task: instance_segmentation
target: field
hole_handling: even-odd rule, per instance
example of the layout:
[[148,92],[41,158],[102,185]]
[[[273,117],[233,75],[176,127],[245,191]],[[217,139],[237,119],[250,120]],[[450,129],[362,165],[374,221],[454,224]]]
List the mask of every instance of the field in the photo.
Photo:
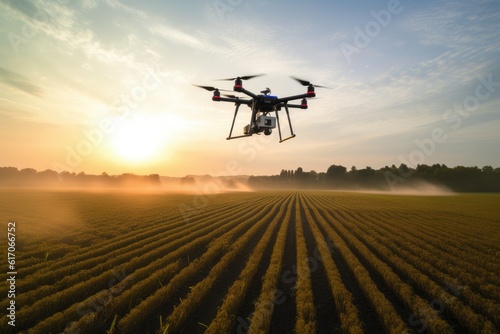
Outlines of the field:
[[1,285],[0,332],[55,333],[325,333],[497,333],[500,326],[500,194],[464,194],[452,196],[401,196],[321,191],[275,191],[223,193],[216,195],[20,190],[0,190],[0,211],[3,228],[1,258],[7,260],[7,221],[16,220],[16,299],[15,327],[10,326],[4,313],[9,305],[7,284]]

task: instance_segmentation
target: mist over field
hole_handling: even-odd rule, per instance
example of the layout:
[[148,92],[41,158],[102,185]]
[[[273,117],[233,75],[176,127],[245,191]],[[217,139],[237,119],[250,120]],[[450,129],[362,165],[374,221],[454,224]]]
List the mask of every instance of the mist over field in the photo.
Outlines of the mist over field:
[[450,196],[459,194],[442,185],[433,184],[429,182],[423,181],[418,181],[407,185],[401,185],[396,188],[390,189],[377,190],[371,189],[345,189],[345,191],[349,191],[363,193],[383,194],[392,195],[400,195],[423,196]]

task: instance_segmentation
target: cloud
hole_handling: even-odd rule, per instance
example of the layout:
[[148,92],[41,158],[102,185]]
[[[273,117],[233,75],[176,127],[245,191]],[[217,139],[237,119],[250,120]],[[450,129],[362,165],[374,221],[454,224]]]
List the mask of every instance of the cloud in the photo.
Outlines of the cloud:
[[196,49],[208,49],[212,47],[209,43],[202,41],[196,37],[183,31],[167,26],[168,25],[158,23],[158,24],[153,25],[150,29],[151,32],[164,38],[172,42],[180,44]]
[[[28,40],[44,35],[54,39],[60,44],[53,44],[55,49],[59,52],[72,55],[82,51],[89,59],[94,58],[100,62],[112,65],[125,65],[133,68],[135,64],[131,50],[125,47],[119,48],[113,43],[104,44],[98,40],[106,30],[99,31],[88,22],[87,12],[97,5],[91,0],[87,0],[80,4],[74,3],[62,4],[56,1],[40,0],[35,3],[27,1],[18,1],[24,5],[10,3],[6,4],[0,3],[0,9],[6,12],[8,16],[20,20],[31,34]],[[132,12],[129,7],[121,5],[118,1],[108,0],[107,4],[114,9],[112,18],[107,16],[106,20],[110,21],[119,16],[118,10],[124,11],[128,14],[142,17],[146,14],[139,11]],[[114,38],[118,39],[121,35],[116,34]]]
[[67,36],[67,30],[74,25],[74,11],[67,5],[63,5],[55,1],[40,0],[36,2],[24,1],[13,1],[7,4],[0,2],[0,7],[6,14],[9,17],[15,18],[21,21],[29,32],[29,37],[23,32],[25,38],[31,38],[42,32],[56,37],[61,34]]
[[487,2],[471,4],[460,1],[439,1],[434,4],[416,10],[403,18],[398,27],[401,31],[401,38],[405,38],[409,32],[412,39],[417,41],[411,48],[415,50],[415,55],[410,64],[397,62],[389,69],[371,76],[364,76],[359,82],[352,79],[346,81],[347,88],[339,91],[347,99],[350,95],[345,90],[356,92],[358,105],[369,111],[372,119],[386,118],[395,119],[406,118],[408,122],[418,121],[420,117],[433,118],[441,114],[454,103],[462,102],[463,98],[471,93],[477,84],[477,77],[486,75],[498,67],[498,53],[500,49],[500,21],[491,18],[499,13],[499,7]]
[[8,70],[0,66],[0,81],[4,84],[22,91],[29,94],[40,97],[43,95],[43,90],[39,87],[29,82],[29,80],[23,76],[14,72]]
[[464,52],[464,56],[468,56],[467,52],[475,51],[474,56],[482,52],[488,52],[492,50],[500,50],[500,35],[497,33],[500,29],[500,21],[497,19],[500,12],[499,6],[493,1],[474,2],[451,0],[447,0],[438,2],[429,8],[418,11],[408,17],[400,26],[416,33],[418,41],[423,45],[437,45]]
[[34,6],[32,2],[28,1],[9,0],[5,0],[4,3],[11,12],[17,12],[20,14],[30,18],[38,12],[40,10],[35,6]]

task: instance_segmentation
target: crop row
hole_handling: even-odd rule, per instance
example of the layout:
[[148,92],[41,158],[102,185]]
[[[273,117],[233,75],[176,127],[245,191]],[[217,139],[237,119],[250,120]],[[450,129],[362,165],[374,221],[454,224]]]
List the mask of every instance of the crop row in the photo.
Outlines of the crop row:
[[474,313],[471,309],[430,279],[422,272],[414,268],[412,264],[401,258],[386,247],[383,243],[379,243],[366,231],[362,231],[354,218],[347,214],[343,216],[334,211],[335,227],[355,248],[360,255],[384,280],[389,288],[395,293],[410,311],[425,318],[425,323],[429,330],[438,333],[453,332],[451,328],[442,320],[437,317],[435,310],[431,308],[431,304],[412,292],[412,287],[401,281],[397,273],[402,273],[407,280],[415,287],[425,292],[434,299],[442,301],[451,314],[461,323],[471,331],[485,332],[492,331],[494,325],[479,314]]
[[[87,260],[96,265],[93,268],[79,271],[75,274],[61,279],[59,283],[52,286],[42,286],[20,296],[20,305],[31,305],[30,307],[20,309],[18,316],[22,316],[26,325],[32,325],[41,316],[45,317],[53,313],[59,312],[71,306],[75,300],[81,300],[84,296],[88,296],[108,287],[106,285],[115,278],[111,269],[122,266],[119,271],[130,273],[159,257],[181,247],[189,243],[191,248],[201,247],[202,240],[198,238],[213,230],[220,227],[219,233],[224,232],[229,228],[224,221],[223,223],[210,224],[205,228],[200,229],[194,226],[187,230],[185,236],[181,238],[182,232],[174,234],[165,240],[145,243],[146,245],[138,249],[133,245],[117,250],[118,254],[113,254],[112,258],[96,259]],[[66,274],[63,270],[60,275]]]
[[[230,332],[267,333],[274,330],[313,333],[324,330],[352,334],[381,331],[398,334],[426,331],[430,333],[497,333],[500,320],[499,264],[494,259],[500,250],[492,241],[498,233],[493,212],[485,222],[465,209],[454,215],[451,207],[440,207],[431,200],[332,192],[287,191],[283,192],[238,193],[194,199],[204,201],[188,208],[189,220],[178,208],[190,203],[191,197],[168,195],[145,197],[98,196],[99,200],[81,195],[70,197],[71,205],[80,208],[84,223],[81,228],[51,236],[37,244],[21,244],[18,263],[24,265],[24,274],[17,284],[17,331],[32,333],[64,332],[68,334],[98,332],[129,333]],[[47,243],[54,243],[52,258],[44,252]],[[0,322],[0,331],[7,328],[5,316]],[[115,206],[130,203],[122,212]],[[0,307],[6,307],[8,301],[2,300]],[[96,239],[90,239],[94,230]]]
[[[232,285],[229,289],[221,305],[218,309],[217,314],[215,318],[205,332],[207,334],[225,333],[229,332],[235,321],[234,317],[245,298],[259,266],[263,255],[266,248],[270,242],[273,234],[267,231],[259,242],[257,246],[252,253],[252,255],[248,260],[246,265],[236,281]],[[281,205],[279,214],[273,220],[272,225],[268,228],[273,230],[278,223],[279,231],[275,245],[284,242],[283,237],[286,233],[292,205],[290,203],[292,199],[289,197],[286,202]],[[286,206],[286,212],[283,217],[283,212]],[[269,268],[274,264],[271,261]]]
[[[239,253],[243,251],[250,241],[250,239],[254,238],[258,235],[268,235],[268,237],[263,237],[264,242],[269,241],[283,214],[284,208],[282,201],[276,201],[271,211],[259,220],[255,222],[253,226],[248,229],[241,237],[234,241],[228,251],[210,271],[206,277],[192,288],[190,292],[180,304],[174,307],[173,311],[168,316],[165,327],[170,331],[175,332],[180,329],[180,327],[187,317],[195,308],[199,307],[203,299],[209,292],[215,281],[222,278],[223,274],[229,267]],[[260,242],[257,246],[263,247],[267,244]],[[265,232],[257,233],[264,228]],[[162,332],[165,328],[160,329]]]
[[[422,217],[418,214],[413,214],[409,217],[405,212],[398,212],[397,214],[390,212],[378,211],[374,216],[383,218],[392,224],[397,223],[400,227],[404,227],[403,232],[414,234],[418,238],[425,241],[437,251],[442,252],[444,256],[449,256],[457,259],[466,258],[472,261],[469,264],[477,266],[480,264],[480,269],[486,269],[492,272],[498,272],[500,265],[496,262],[488,263],[489,255],[494,247],[476,239],[475,233],[470,232],[463,234],[452,236],[458,228],[456,224],[452,224],[446,229],[439,231],[442,221],[446,221],[447,217],[445,213],[437,213],[432,215],[432,219]],[[477,225],[473,222],[469,222],[472,226]],[[440,222],[437,225],[436,221]]]
[[[215,255],[217,250],[226,251],[229,247],[235,237],[243,233],[253,225],[253,221],[250,217],[262,218],[272,210],[270,206],[274,206],[274,202],[268,200],[265,206],[252,210],[250,214],[244,214],[235,219],[233,214],[233,222],[236,228],[229,233],[222,234],[218,239],[214,239],[210,245],[209,249],[203,256],[192,261],[188,266],[183,269],[167,284],[143,301],[130,311],[117,325],[125,331],[133,331],[140,322],[140,319],[145,319],[145,317],[153,312],[158,313],[160,308],[172,299],[173,294],[200,271],[201,268],[208,266],[211,260]],[[217,252],[218,255],[222,254]]]
[[[399,211],[385,210],[367,211],[365,210],[355,211],[345,208],[345,210],[337,211],[340,215],[343,212],[349,212],[353,214],[360,223],[372,220],[377,219],[376,223],[391,229],[395,236],[401,236],[390,241],[399,240],[405,240],[418,245],[437,255],[446,262],[450,264],[463,262],[463,265],[467,265],[467,270],[462,272],[472,273],[479,279],[489,282],[500,282],[497,274],[500,268],[496,262],[492,268],[488,266],[488,259],[493,257],[480,254],[471,249],[464,250],[469,244],[473,244],[473,241],[465,239],[458,245],[454,245],[446,235],[437,235],[434,231],[433,225],[440,225],[435,223],[436,216],[434,214],[431,219],[427,219],[431,226],[425,228],[421,228],[422,223],[413,213],[409,215],[408,213]],[[440,268],[444,270],[447,268]],[[328,204],[324,202],[322,197],[323,203]]]
[[[205,254],[205,262],[215,262],[216,258],[230,242],[230,237],[235,233],[241,233],[249,227],[248,218],[260,214],[255,210],[250,210],[246,213],[243,209],[242,216],[237,219],[233,217],[228,217],[221,221],[222,225],[218,227],[218,223],[211,226],[210,225],[206,232],[203,228],[199,233],[192,232],[184,237],[171,242],[159,248],[140,257],[136,257],[121,269],[131,277],[130,286],[122,295],[117,296],[110,302],[106,304],[105,314],[109,315],[117,311],[123,311],[129,307],[133,306],[140,298],[149,292],[154,293],[157,287],[163,283],[159,280],[164,277],[165,272],[164,267],[175,261],[188,255],[197,249],[201,249],[211,241],[213,241],[208,246],[210,251]],[[73,305],[72,308],[65,310],[70,315],[77,316],[80,306]],[[212,247],[215,239],[217,242],[217,247]],[[189,264],[197,264],[196,260]],[[83,305],[88,304],[84,300]],[[87,323],[88,319],[83,321]],[[267,212],[264,208],[263,212]],[[169,274],[168,270],[165,274]]]
[[393,305],[379,289],[376,284],[372,279],[369,270],[365,268],[356,255],[353,253],[348,244],[336,231],[328,221],[336,221],[326,210],[317,208],[318,206],[316,203],[312,202],[306,209],[311,211],[313,215],[313,220],[317,222],[325,232],[328,237],[335,243],[337,249],[345,260],[351,271],[353,272],[358,284],[371,304],[373,309],[376,313],[379,320],[387,333],[393,333],[397,334],[406,333],[410,330],[398,314]]
[[[141,248],[142,252],[137,250],[138,246],[118,249],[113,253],[113,257],[99,259],[105,263],[97,264],[91,273],[87,270],[75,271],[74,274],[64,277],[65,271],[58,272],[60,281],[69,280],[72,284],[51,286],[45,285],[19,295],[18,300],[19,304],[24,306],[18,312],[18,316],[24,320],[22,326],[31,327],[38,321],[58,312],[63,312],[69,315],[71,320],[79,316],[78,302],[82,301],[85,306],[85,300],[100,291],[107,290],[110,282],[116,281],[116,271],[130,275],[134,275],[134,271],[143,267],[156,259],[161,259],[165,254],[169,254],[170,261],[204,245],[217,235],[221,235],[237,224],[232,215],[221,215],[221,220],[213,220],[206,223],[207,228],[201,228],[195,224],[185,231],[155,242],[144,241],[140,244],[153,244],[156,249],[147,248],[147,252]],[[258,214],[262,211],[249,207],[241,211],[242,221]],[[86,260],[95,263],[95,258]],[[161,265],[158,261],[155,265],[162,266],[165,262]],[[268,197],[266,202],[271,202]],[[146,270],[143,275],[148,275]],[[259,199],[257,203],[263,201]]]
[[[378,228],[385,239],[391,240],[393,244],[397,244],[402,249],[406,249],[409,247],[419,248],[416,254],[420,254],[422,260],[435,267],[440,271],[453,276],[460,280],[466,281],[471,285],[477,288],[481,292],[484,284],[488,284],[495,283],[500,284],[496,275],[474,263],[473,259],[465,257],[456,257],[450,254],[437,249],[422,236],[416,235],[406,232],[411,228],[409,227],[403,229],[401,225],[391,224],[389,219],[382,217],[372,217],[362,214],[359,217],[360,226],[365,225]],[[487,296],[491,295],[492,290],[482,292]],[[395,221],[401,221],[401,219],[395,218],[391,218]]]
[[297,265],[296,302],[296,317],[295,332],[300,333],[316,333],[316,319],[312,288],[311,282],[309,262],[307,248],[303,228],[303,221],[301,211],[302,202],[297,197],[297,204],[295,210],[296,225]]
[[305,206],[305,215],[313,234],[320,256],[322,262],[325,267],[332,295],[333,295],[341,323],[340,326],[342,333],[357,334],[364,333],[363,325],[361,321],[351,293],[346,287],[336,264],[331,256],[331,252],[335,250],[333,245],[328,245],[323,234],[319,228],[318,225],[313,217],[309,208],[311,204],[306,196],[301,196]]
[[[458,258],[467,258],[473,265],[477,266],[482,270],[487,270],[493,272],[500,270],[500,266],[496,261],[489,262],[491,251],[495,248],[490,246],[483,240],[477,240],[474,232],[470,232],[457,235],[454,232],[459,228],[455,225],[450,225],[448,229],[438,232],[434,226],[441,227],[441,224],[437,224],[431,220],[413,214],[411,221],[399,218],[407,224],[413,225],[411,230],[421,234],[427,240],[431,241],[433,246],[438,250],[442,250],[443,254],[449,254]],[[434,220],[442,221],[447,219],[446,214],[439,214],[434,216]],[[478,222],[469,222],[473,227]]]
[[[171,235],[175,233],[184,233],[188,232],[187,228],[203,226],[202,224],[211,223],[211,216],[206,213],[197,218],[197,224],[192,223],[187,225],[179,214],[164,216],[151,221],[143,220],[148,227],[147,229],[130,231],[119,238],[115,238],[99,247],[89,247],[83,251],[75,252],[74,256],[65,258],[52,266],[48,266],[40,271],[36,272],[37,279],[34,283],[38,286],[43,285],[46,280],[48,285],[55,283],[55,278],[68,273],[62,272],[54,272],[69,265],[78,264],[72,268],[74,271],[94,267],[96,263],[101,263],[107,258],[111,258],[115,255],[123,251],[123,247],[127,247],[139,249],[145,246],[144,240],[149,240],[147,246],[151,246],[151,239],[161,240],[164,235]],[[230,207],[225,206],[212,208],[214,214],[226,212],[234,207]],[[22,288],[27,290],[31,289],[29,277],[26,277],[26,281],[23,284]],[[94,262],[84,261],[92,258]],[[121,221],[120,216],[114,218]]]
[[[177,221],[172,227],[172,223],[164,224],[156,224],[156,222],[147,222],[148,226],[153,225],[153,228],[148,227],[145,231],[133,231],[119,238],[112,239],[111,242],[103,244],[98,247],[93,247],[75,252],[73,256],[69,256],[41,270],[30,276],[25,277],[19,284],[19,288],[28,291],[35,289],[39,289],[45,285],[50,288],[48,292],[54,291],[58,291],[67,286],[75,284],[74,278],[72,274],[78,272],[82,277],[86,276],[89,277],[100,271],[102,267],[108,265],[107,262],[113,261],[117,256],[126,252],[130,249],[134,249],[137,254],[145,253],[161,244],[166,242],[160,238],[167,236],[180,236],[185,235],[190,231],[186,228],[190,226],[193,230],[200,227],[196,225],[187,225]],[[32,300],[25,301],[21,304],[29,303],[39,299],[41,296],[33,296]],[[28,268],[23,268],[23,274],[30,269]],[[206,222],[200,221],[200,225],[207,224]]]
[[262,279],[262,286],[260,294],[255,304],[255,308],[251,318],[251,322],[248,329],[248,334],[260,334],[269,332],[272,316],[277,301],[277,286],[281,271],[282,271],[283,259],[285,248],[287,242],[286,238],[291,218],[293,205],[289,205],[280,230],[273,247],[273,250],[268,267],[264,276]]
[[[362,236],[371,235],[378,244],[374,246],[375,251],[385,250],[386,253],[392,252],[398,254],[405,262],[409,263],[423,274],[428,276],[438,283],[445,290],[462,299],[470,306],[484,314],[498,326],[500,314],[500,305],[491,299],[482,296],[472,290],[470,286],[465,287],[461,286],[454,286],[457,279],[464,280],[470,283],[474,282],[475,276],[458,270],[459,266],[466,267],[468,262],[462,259],[453,267],[448,263],[443,261],[439,254],[421,249],[409,240],[405,240],[396,236],[392,236],[385,231],[379,232],[380,223],[368,224],[369,219],[364,219],[365,224],[358,223]],[[440,298],[451,298],[451,295],[442,295],[441,293]],[[390,243],[385,242],[389,238],[394,241]],[[451,271],[452,277],[445,272]]]

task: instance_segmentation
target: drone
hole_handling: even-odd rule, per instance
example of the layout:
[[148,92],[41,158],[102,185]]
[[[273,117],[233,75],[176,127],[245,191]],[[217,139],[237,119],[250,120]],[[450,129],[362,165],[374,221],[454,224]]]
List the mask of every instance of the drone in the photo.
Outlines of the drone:
[[[255,134],[259,135],[263,133],[267,136],[272,134],[272,129],[278,128],[280,143],[295,137],[290,119],[289,108],[308,109],[307,98],[315,98],[315,87],[324,88],[329,88],[324,86],[315,85],[306,80],[290,77],[308,88],[305,94],[296,95],[280,98],[271,94],[271,90],[268,86],[258,94],[253,93],[243,87],[243,81],[265,75],[263,74],[247,76],[239,76],[234,78],[218,79],[226,81],[234,81],[233,91],[247,95],[250,99],[238,96],[225,94],[221,95],[220,91],[230,92],[229,90],[219,89],[215,87],[195,85],[194,86],[213,92],[212,100],[216,102],[231,102],[235,104],[235,109],[231,128],[227,140],[240,138],[249,137]],[[251,110],[251,115],[250,122],[243,129],[243,134],[233,136],[233,128],[241,105],[247,105]],[[287,118],[290,132],[290,136],[283,138],[280,123],[279,112],[284,108]],[[288,102],[301,99],[300,104],[293,104]],[[271,116],[274,111],[275,116]]]

